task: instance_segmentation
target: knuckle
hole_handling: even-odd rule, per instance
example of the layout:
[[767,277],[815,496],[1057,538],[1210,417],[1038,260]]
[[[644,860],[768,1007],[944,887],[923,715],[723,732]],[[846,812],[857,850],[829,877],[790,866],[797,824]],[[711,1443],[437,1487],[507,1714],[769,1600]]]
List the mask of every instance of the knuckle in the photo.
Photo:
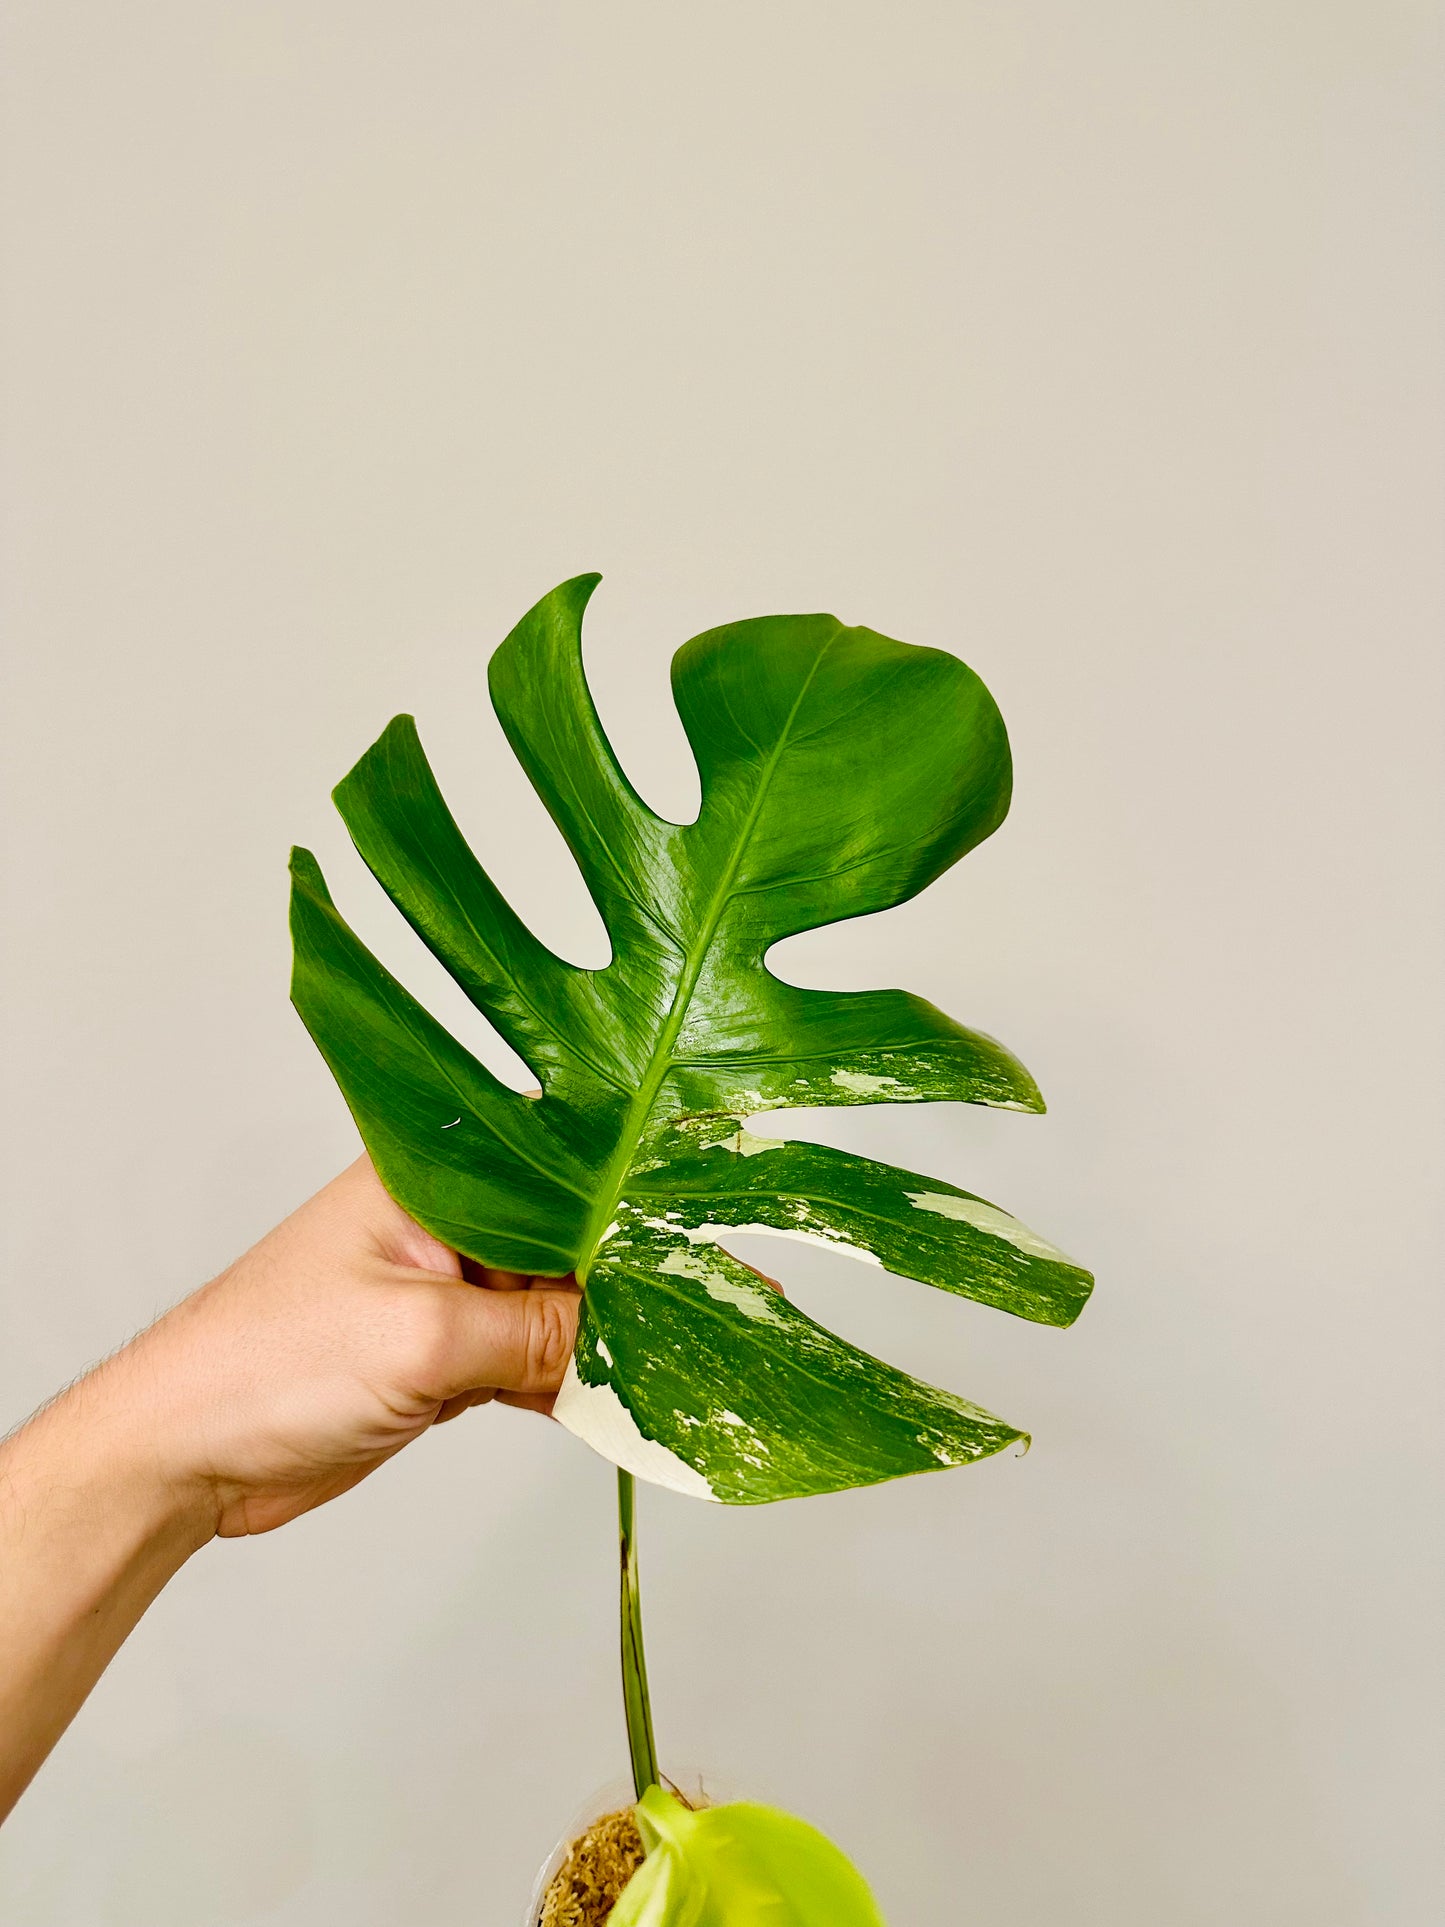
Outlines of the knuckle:
[[454,1344],[450,1307],[442,1293],[425,1286],[410,1285],[397,1292],[391,1308],[392,1338],[399,1358],[406,1361],[407,1374],[419,1387],[429,1390],[445,1381]]
[[565,1296],[560,1293],[541,1291],[531,1295],[531,1314],[527,1322],[526,1349],[526,1374],[529,1388],[539,1390],[551,1389],[560,1384],[572,1351],[574,1334],[574,1313]]

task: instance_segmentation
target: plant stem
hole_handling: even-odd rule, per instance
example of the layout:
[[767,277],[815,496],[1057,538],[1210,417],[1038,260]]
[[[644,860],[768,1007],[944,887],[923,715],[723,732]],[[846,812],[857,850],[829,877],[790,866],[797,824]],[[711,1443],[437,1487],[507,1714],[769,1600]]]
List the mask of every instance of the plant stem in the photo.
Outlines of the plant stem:
[[621,1662],[624,1704],[633,1780],[638,1799],[659,1780],[644,1648],[634,1522],[634,1476],[618,1468],[618,1498],[621,1581]]

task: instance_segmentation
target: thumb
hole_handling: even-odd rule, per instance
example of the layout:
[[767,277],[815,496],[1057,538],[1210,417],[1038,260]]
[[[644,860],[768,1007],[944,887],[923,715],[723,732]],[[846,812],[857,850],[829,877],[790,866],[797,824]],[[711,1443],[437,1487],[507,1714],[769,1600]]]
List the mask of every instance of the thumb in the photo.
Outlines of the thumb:
[[496,1290],[484,1286],[458,1285],[443,1288],[449,1301],[448,1340],[428,1392],[440,1400],[481,1389],[546,1396],[559,1389],[574,1347],[581,1295],[576,1287],[559,1281],[532,1285],[526,1289]]

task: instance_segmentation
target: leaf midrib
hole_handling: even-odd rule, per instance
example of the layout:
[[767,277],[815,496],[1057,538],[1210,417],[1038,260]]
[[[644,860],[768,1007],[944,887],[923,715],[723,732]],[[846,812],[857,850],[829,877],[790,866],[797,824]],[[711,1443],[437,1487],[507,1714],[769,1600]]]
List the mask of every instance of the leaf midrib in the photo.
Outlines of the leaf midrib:
[[594,1209],[584,1231],[576,1276],[579,1284],[584,1284],[593,1257],[611,1219],[637,1148],[671,1064],[671,1054],[731,893],[733,884],[757,822],[766,794],[789,740],[791,726],[827,654],[837,639],[835,634],[818,653],[795,698],[762,771],[749,810],[708,905],[693,946],[686,950],[683,974],[618,1137],[617,1145],[606,1169]]

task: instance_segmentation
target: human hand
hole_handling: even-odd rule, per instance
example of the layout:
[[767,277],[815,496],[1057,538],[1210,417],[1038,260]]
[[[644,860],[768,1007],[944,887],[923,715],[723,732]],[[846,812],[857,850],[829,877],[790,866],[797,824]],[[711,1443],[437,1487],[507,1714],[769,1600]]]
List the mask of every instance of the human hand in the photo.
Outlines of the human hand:
[[540,1281],[463,1262],[395,1205],[363,1156],[213,1281],[177,1306],[103,1367],[92,1395],[142,1415],[158,1475],[208,1530],[230,1537],[267,1531],[346,1491],[428,1428],[491,1399],[549,1412],[574,1343],[579,1292],[569,1279]]
[[579,1294],[570,1280],[539,1281],[464,1264],[396,1207],[363,1157],[232,1265],[0,1443],[0,1816],[4,1817],[135,1623],[181,1564],[209,1539],[267,1531],[346,1491],[433,1424],[491,1398],[548,1411],[573,1349]]

